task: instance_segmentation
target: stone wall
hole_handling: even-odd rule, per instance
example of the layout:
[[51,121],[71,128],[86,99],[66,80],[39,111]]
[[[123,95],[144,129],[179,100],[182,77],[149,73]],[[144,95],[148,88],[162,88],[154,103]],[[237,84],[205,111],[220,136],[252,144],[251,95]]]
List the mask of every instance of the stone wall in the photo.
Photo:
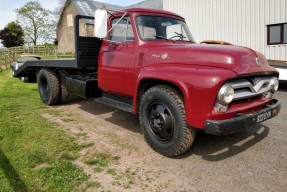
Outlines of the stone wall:
[[[74,29],[74,25],[69,27],[68,24],[68,20],[67,16],[71,14],[73,19],[73,24],[74,22],[74,17],[78,14],[75,8],[72,3],[69,3],[63,11],[63,15],[58,24],[57,32],[58,48],[58,52],[62,53],[73,52],[75,51]],[[85,20],[80,20],[80,36],[93,36],[93,25],[86,25],[84,21]]]
[[57,33],[58,47],[58,51],[61,52],[74,52],[74,27],[68,27],[68,21],[67,17],[70,13],[73,17],[78,14],[77,13],[75,9],[72,4],[73,3],[69,3],[69,5],[63,10],[63,14],[58,24]]

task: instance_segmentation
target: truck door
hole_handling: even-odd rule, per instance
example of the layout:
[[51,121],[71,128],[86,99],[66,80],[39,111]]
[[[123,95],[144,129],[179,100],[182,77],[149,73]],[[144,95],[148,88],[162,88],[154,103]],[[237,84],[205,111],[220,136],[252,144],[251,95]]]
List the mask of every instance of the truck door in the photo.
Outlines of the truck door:
[[98,75],[99,86],[104,90],[112,93],[119,94],[125,96],[131,97],[133,95],[135,87],[135,69],[136,49],[136,45],[134,39],[134,34],[131,23],[129,17],[125,17],[120,20],[120,18],[116,18],[112,20],[112,26],[114,27],[108,35],[110,40],[104,42],[101,49],[102,53],[102,60],[99,64]]

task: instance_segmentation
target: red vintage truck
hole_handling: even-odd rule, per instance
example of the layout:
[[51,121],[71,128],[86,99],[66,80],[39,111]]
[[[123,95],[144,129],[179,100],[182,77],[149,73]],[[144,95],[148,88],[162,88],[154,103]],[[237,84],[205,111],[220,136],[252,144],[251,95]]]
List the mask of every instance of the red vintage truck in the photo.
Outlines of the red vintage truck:
[[[15,75],[19,77],[36,77],[40,96],[43,102],[50,106],[67,102],[69,94],[73,93],[86,98],[92,98],[99,102],[139,115],[139,121],[146,140],[153,149],[166,156],[177,156],[188,150],[194,141],[196,130],[204,130],[206,134],[224,135],[242,131],[249,127],[274,117],[279,113],[281,105],[273,96],[278,88],[278,73],[274,68],[270,67],[262,54],[248,48],[230,45],[208,45],[195,43],[183,17],[170,12],[150,9],[134,8],[121,11],[111,12],[104,10],[97,10],[95,17],[81,16],[75,16],[75,60],[52,60],[28,61],[15,71]],[[95,37],[79,36],[79,19],[89,19],[94,20]]]

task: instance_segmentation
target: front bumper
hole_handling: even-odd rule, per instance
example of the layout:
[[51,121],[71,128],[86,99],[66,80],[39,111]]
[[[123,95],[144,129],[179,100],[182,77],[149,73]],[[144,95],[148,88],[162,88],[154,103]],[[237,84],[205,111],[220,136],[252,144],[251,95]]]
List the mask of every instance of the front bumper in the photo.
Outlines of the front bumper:
[[281,103],[278,101],[274,99],[272,104],[271,105],[267,105],[264,109],[248,114],[237,114],[237,116],[231,119],[225,120],[207,120],[206,122],[205,133],[213,135],[225,135],[232,134],[232,133],[244,131],[248,126],[251,126],[262,122],[272,118],[276,116],[280,111],[281,107]]

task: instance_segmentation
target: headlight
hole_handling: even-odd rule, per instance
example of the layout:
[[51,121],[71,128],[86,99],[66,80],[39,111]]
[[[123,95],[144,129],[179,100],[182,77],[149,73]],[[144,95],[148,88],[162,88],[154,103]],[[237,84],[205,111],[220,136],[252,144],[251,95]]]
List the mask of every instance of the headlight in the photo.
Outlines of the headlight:
[[224,85],[219,91],[217,98],[217,102],[223,105],[227,105],[233,100],[234,96],[234,88],[233,90],[232,86],[227,84],[228,85]]
[[278,79],[274,77],[274,79],[273,77],[270,81],[270,89],[272,93],[274,93],[278,90],[279,84],[279,83]]

